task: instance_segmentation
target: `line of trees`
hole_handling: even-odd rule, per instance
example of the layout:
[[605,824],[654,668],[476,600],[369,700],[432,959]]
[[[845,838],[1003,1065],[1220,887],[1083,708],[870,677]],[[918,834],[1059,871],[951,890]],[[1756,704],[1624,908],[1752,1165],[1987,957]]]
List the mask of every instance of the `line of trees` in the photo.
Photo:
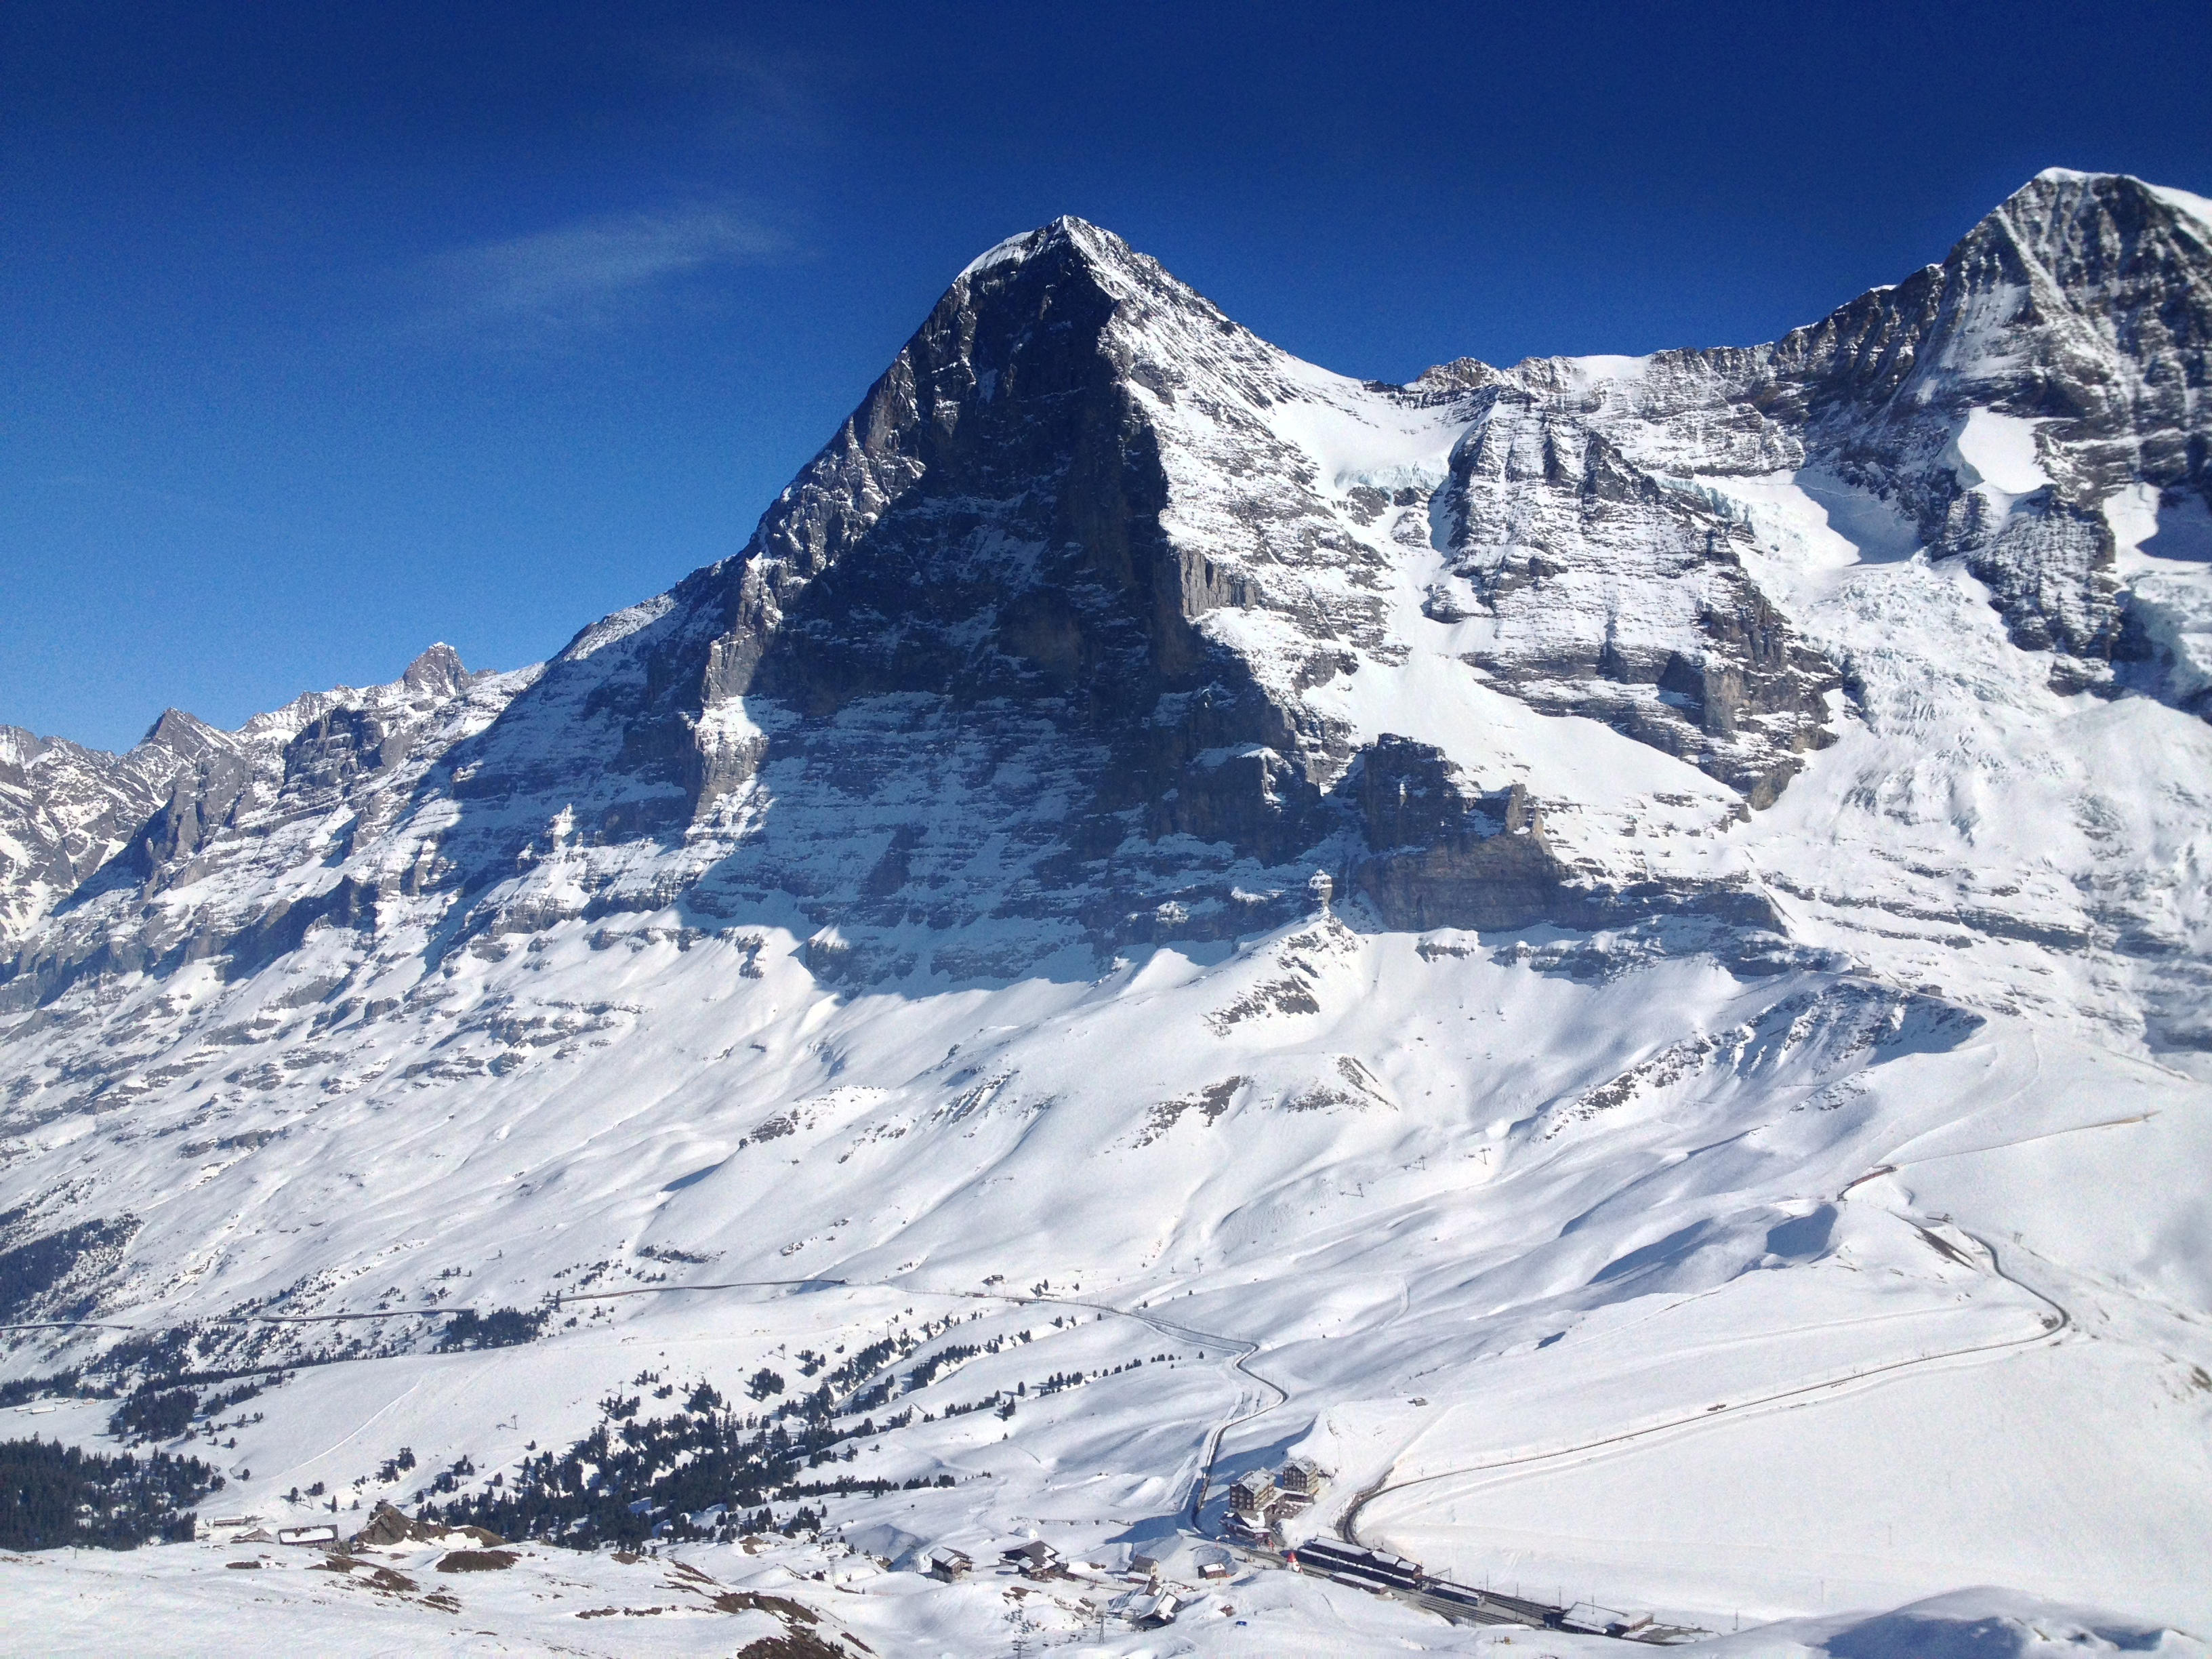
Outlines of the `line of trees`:
[[102,1455],[34,1438],[0,1442],[0,1549],[36,1549],[71,1546],[123,1549],[155,1540],[189,1540],[197,1531],[192,1506],[225,1485],[222,1476],[200,1460],[156,1452],[144,1458],[129,1453]]

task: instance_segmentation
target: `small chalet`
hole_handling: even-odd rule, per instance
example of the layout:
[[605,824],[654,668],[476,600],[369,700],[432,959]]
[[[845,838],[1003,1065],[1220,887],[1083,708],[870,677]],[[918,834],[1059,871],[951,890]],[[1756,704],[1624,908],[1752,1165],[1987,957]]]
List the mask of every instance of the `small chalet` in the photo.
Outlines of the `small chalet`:
[[933,1552],[927,1559],[927,1575],[946,1583],[955,1582],[973,1571],[973,1562],[969,1556],[959,1551],[948,1548],[940,1548]]
[[1164,1590],[1154,1595],[1139,1594],[1131,1597],[1122,1611],[1133,1627],[1139,1630],[1158,1628],[1174,1622],[1182,1603],[1174,1591]]
[[1617,1638],[1630,1638],[1654,1622],[1650,1613],[1634,1614],[1586,1601],[1578,1602],[1566,1610],[1560,1620],[1560,1628],[1579,1633],[1601,1634]]
[[1272,1547],[1279,1546],[1283,1540],[1275,1520],[1282,1507],[1279,1501],[1260,1512],[1232,1509],[1224,1518],[1224,1531],[1226,1535],[1239,1541]]
[[1056,1571],[1061,1562],[1058,1552],[1041,1540],[1032,1540],[1025,1544],[1001,1552],[1001,1562],[1034,1577],[1041,1577]]

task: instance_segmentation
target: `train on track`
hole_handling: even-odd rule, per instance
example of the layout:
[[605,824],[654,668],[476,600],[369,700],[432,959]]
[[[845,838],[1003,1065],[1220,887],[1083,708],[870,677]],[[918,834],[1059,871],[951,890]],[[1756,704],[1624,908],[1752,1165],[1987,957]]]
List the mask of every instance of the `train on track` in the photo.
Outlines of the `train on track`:
[[1319,1572],[1370,1589],[1386,1589],[1419,1596],[1480,1622],[1523,1624],[1538,1628],[1559,1628],[1566,1617],[1568,1609],[1462,1585],[1428,1575],[1419,1563],[1395,1555],[1313,1539],[1286,1550],[1285,1559],[1297,1570]]
[[1432,1583],[1419,1564],[1401,1557],[1313,1540],[1288,1550],[1285,1558],[1294,1565],[1372,1582],[1402,1589],[1423,1591]]

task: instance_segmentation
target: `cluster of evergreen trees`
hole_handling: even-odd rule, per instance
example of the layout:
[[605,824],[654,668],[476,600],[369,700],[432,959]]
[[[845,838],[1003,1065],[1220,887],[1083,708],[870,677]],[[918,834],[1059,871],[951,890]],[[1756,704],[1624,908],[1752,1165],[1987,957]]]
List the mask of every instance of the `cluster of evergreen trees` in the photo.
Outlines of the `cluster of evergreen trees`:
[[979,1354],[983,1350],[974,1345],[952,1344],[942,1348],[921,1361],[908,1376],[907,1385],[908,1392],[917,1392],[927,1387],[945,1370]]
[[471,1310],[458,1310],[450,1315],[437,1346],[439,1352],[522,1345],[537,1338],[549,1314],[546,1310],[525,1310],[513,1308],[498,1308],[481,1315]]
[[127,1443],[174,1440],[191,1429],[196,1418],[204,1418],[212,1434],[217,1428],[216,1419],[225,1409],[260,1395],[264,1382],[272,1387],[289,1380],[288,1373],[277,1372],[204,1395],[195,1389],[165,1386],[161,1379],[151,1380],[133,1391],[109,1418],[109,1432]]
[[459,1498],[437,1511],[447,1523],[481,1525],[508,1539],[541,1538],[585,1545],[642,1542],[664,1519],[677,1518],[672,1530],[693,1531],[679,1517],[718,1505],[755,1510],[795,1482],[802,1469],[827,1460],[852,1433],[838,1431],[827,1418],[804,1414],[811,1395],[767,1419],[712,1407],[641,1420],[635,1396],[603,1401],[600,1421],[592,1432],[564,1451],[545,1451],[530,1457],[499,1486]]
[[222,1476],[198,1459],[177,1457],[157,1452],[143,1459],[131,1454],[102,1455],[34,1439],[0,1442],[0,1548],[33,1549],[69,1546],[125,1549],[157,1539],[189,1540],[197,1528],[191,1506],[225,1485]]
[[[702,1381],[690,1390],[684,1409],[666,1417],[641,1418],[641,1398],[616,1393],[600,1402],[600,1421],[590,1434],[564,1450],[538,1453],[484,1489],[431,1510],[447,1523],[481,1526],[509,1539],[534,1538],[581,1546],[639,1543],[658,1533],[681,1540],[771,1528],[774,1501],[884,1492],[927,1485],[951,1485],[951,1476],[897,1481],[853,1477],[803,1479],[809,1469],[853,1460],[855,1443],[911,1423],[910,1410],[878,1422],[866,1415],[855,1424],[837,1406],[832,1385],[854,1386],[897,1350],[889,1341],[865,1348],[830,1372],[819,1389],[787,1401],[768,1417],[728,1410],[720,1393]],[[818,1527],[820,1516],[804,1506],[783,1523],[787,1531]],[[853,1409],[882,1389],[878,1384],[847,1403]],[[690,1517],[712,1515],[702,1525]]]
[[110,1432],[128,1441],[169,1441],[181,1437],[190,1426],[199,1404],[199,1395],[190,1388],[162,1390],[145,1389],[133,1394],[110,1417]]
[[[82,1262],[113,1259],[138,1228],[138,1219],[128,1214],[111,1219],[92,1220],[0,1251],[0,1319],[14,1320],[27,1316],[81,1318],[90,1316],[97,1299],[89,1293],[64,1300],[60,1306],[40,1307],[41,1297],[65,1285]],[[0,1213],[0,1232],[16,1231],[26,1219],[26,1212],[20,1208]]]

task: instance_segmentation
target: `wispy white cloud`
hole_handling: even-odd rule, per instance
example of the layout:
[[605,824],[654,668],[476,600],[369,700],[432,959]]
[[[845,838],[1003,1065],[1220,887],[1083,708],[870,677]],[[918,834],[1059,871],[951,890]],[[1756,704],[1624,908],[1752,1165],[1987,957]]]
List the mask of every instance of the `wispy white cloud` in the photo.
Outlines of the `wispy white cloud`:
[[707,204],[592,218],[542,231],[453,250],[434,261],[431,274],[448,319],[565,325],[608,321],[651,293],[683,278],[717,269],[765,263],[788,257],[795,251],[787,235],[726,204]]

